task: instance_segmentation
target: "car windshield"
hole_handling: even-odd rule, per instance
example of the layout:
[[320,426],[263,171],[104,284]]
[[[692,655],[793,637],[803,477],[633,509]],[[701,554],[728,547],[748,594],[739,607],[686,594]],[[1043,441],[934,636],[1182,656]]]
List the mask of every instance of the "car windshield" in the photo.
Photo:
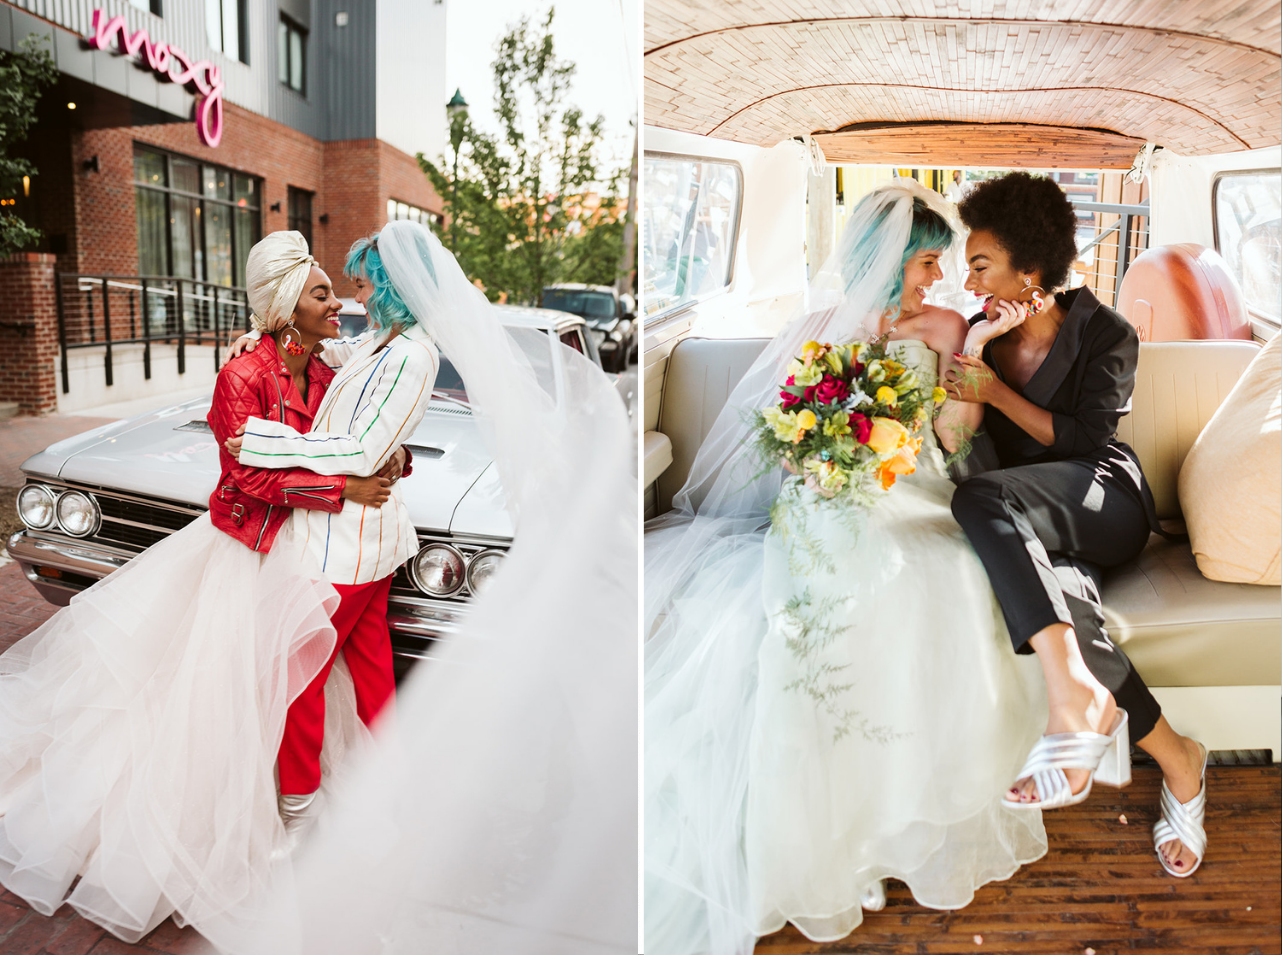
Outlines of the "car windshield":
[[614,297],[610,293],[582,290],[550,289],[544,292],[543,307],[579,315],[590,320],[606,320],[615,318],[616,309]]

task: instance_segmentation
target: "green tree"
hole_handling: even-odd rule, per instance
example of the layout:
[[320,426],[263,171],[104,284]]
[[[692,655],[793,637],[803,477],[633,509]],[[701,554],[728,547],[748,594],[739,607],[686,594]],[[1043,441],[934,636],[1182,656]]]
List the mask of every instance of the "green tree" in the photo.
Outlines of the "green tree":
[[[49,52],[43,48],[44,37],[29,34],[20,44],[20,49],[13,53],[0,53],[0,197],[14,198],[24,190],[24,177],[36,176],[36,170],[27,160],[10,156],[10,152],[14,145],[23,141],[35,118],[35,107],[44,86],[50,85],[56,80],[57,72]],[[35,243],[41,233],[5,207],[0,209],[0,256],[5,256]]]
[[[576,66],[556,57],[552,32],[554,8],[536,24],[524,17],[499,40],[493,65],[495,111],[501,131],[493,136],[480,131],[463,115],[452,116],[452,138],[460,143],[457,181],[446,157],[432,162],[419,153],[418,162],[446,203],[452,225],[442,230],[442,240],[453,248],[466,274],[482,283],[492,300],[505,291],[512,300],[541,304],[543,288],[563,279],[568,265],[595,258],[596,240],[589,244],[586,237],[599,226],[587,216],[570,213],[599,172],[595,156],[605,119],[585,120],[581,111],[565,102]],[[576,219],[581,223],[575,230],[585,251],[566,260],[567,231]]]

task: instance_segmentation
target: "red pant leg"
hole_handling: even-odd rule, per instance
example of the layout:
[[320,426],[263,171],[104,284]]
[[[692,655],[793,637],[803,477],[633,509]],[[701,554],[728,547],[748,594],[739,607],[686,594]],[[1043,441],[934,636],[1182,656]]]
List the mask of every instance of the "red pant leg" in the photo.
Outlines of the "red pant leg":
[[391,575],[369,585],[372,589],[367,603],[343,647],[343,654],[353,680],[359,716],[367,726],[371,726],[391,701],[394,691],[393,657],[387,620],[387,603],[392,579]]
[[[365,671],[361,678],[369,687],[364,694],[367,702],[362,701],[362,682],[356,682],[358,704],[364,721],[369,703],[378,702],[371,712],[376,713],[391,691],[392,675],[390,641],[387,637],[386,604],[391,580],[389,576],[383,580],[361,585],[334,585],[340,596],[340,603],[331,620],[337,632],[335,652],[316,677],[291,705],[287,714],[278,760],[281,794],[299,795],[314,792],[320,785],[320,753],[322,748],[325,713],[324,688],[338,652],[343,651],[355,632],[362,634],[357,639],[363,647],[371,642],[370,631],[374,628],[368,618],[372,613],[381,616],[384,641],[387,645],[387,691]],[[360,653],[363,664],[368,651]]]

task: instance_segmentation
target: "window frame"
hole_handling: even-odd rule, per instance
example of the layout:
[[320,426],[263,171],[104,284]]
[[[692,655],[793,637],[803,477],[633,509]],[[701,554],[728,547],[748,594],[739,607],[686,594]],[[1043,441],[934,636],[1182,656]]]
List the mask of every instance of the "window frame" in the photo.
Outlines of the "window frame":
[[[277,64],[277,78],[280,85],[307,99],[308,86],[307,51],[309,31],[282,11],[280,11],[278,21],[278,39],[282,26],[285,32],[284,59]],[[300,87],[293,86],[290,78],[293,74],[291,54],[292,46],[290,39],[292,34],[298,34],[301,60],[300,67]],[[283,54],[278,44],[278,58]]]
[[732,218],[733,224],[725,283],[715,290],[673,305],[664,311],[649,315],[638,316],[647,335],[681,317],[683,313],[732,289],[735,284],[739,234],[741,229],[744,201],[745,177],[742,165],[736,160],[657,150],[644,150],[642,157],[642,170],[647,159],[658,159],[667,161],[709,163],[728,166],[733,169],[738,180],[738,192]]
[[[1235,169],[1217,171],[1212,177],[1210,193],[1211,205],[1211,219],[1214,250],[1223,258],[1224,254],[1221,249],[1218,210],[1218,191],[1221,180],[1226,178],[1269,175],[1282,177],[1282,167]],[[1263,314],[1253,308],[1243,294],[1243,304],[1247,312],[1252,328],[1253,335],[1267,340],[1282,329],[1282,314],[1276,317]],[[1238,276],[1234,275],[1234,279],[1238,281]]]
[[[304,235],[309,248],[314,248],[314,203],[316,192],[291,185],[287,185],[286,209],[287,217],[287,226],[290,230],[298,231]],[[302,218],[295,213],[295,200],[301,196],[307,196],[307,227],[306,231],[296,228],[296,223]]]
[[[200,261],[204,274],[191,279],[175,274],[173,237],[173,211],[172,196],[197,200],[202,225],[205,217],[204,207],[207,202],[226,207],[229,212],[231,227],[232,285],[223,287],[242,289],[246,286],[235,284],[238,270],[243,270],[236,235],[236,211],[242,209],[251,212],[257,225],[257,233],[260,241],[264,233],[263,207],[264,177],[223,165],[211,163],[141,141],[132,140],[131,158],[141,151],[164,157],[166,186],[158,186],[138,181],[131,170],[131,184],[135,190],[142,189],[164,196],[166,244],[165,258],[169,275],[156,277],[175,278],[215,285],[221,284],[208,278],[209,268],[205,230],[203,226],[193,237],[193,251],[198,247],[201,253]],[[230,198],[226,200],[204,194],[203,188],[196,193],[173,186],[174,179],[172,165],[174,159],[195,164],[203,172],[204,167],[211,167],[228,175]],[[234,177],[238,175],[250,179],[256,184],[257,205],[239,205],[235,196]],[[139,246],[138,253],[140,276],[142,252]]]

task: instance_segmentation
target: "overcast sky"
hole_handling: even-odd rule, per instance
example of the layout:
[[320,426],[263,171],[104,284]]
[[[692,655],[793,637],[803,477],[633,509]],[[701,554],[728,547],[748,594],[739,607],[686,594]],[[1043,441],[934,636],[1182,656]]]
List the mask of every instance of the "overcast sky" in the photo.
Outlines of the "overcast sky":
[[639,0],[556,0],[555,4],[533,0],[456,0],[447,7],[447,52],[446,71],[448,95],[461,88],[473,123],[486,132],[498,133],[498,125],[493,113],[494,86],[491,65],[495,57],[495,44],[508,28],[523,16],[540,21],[550,5],[556,7],[552,30],[556,57],[578,64],[568,102],[579,107],[587,120],[601,113],[605,118],[602,157],[606,169],[630,161],[633,131],[628,122],[636,115],[639,78],[638,50]]

